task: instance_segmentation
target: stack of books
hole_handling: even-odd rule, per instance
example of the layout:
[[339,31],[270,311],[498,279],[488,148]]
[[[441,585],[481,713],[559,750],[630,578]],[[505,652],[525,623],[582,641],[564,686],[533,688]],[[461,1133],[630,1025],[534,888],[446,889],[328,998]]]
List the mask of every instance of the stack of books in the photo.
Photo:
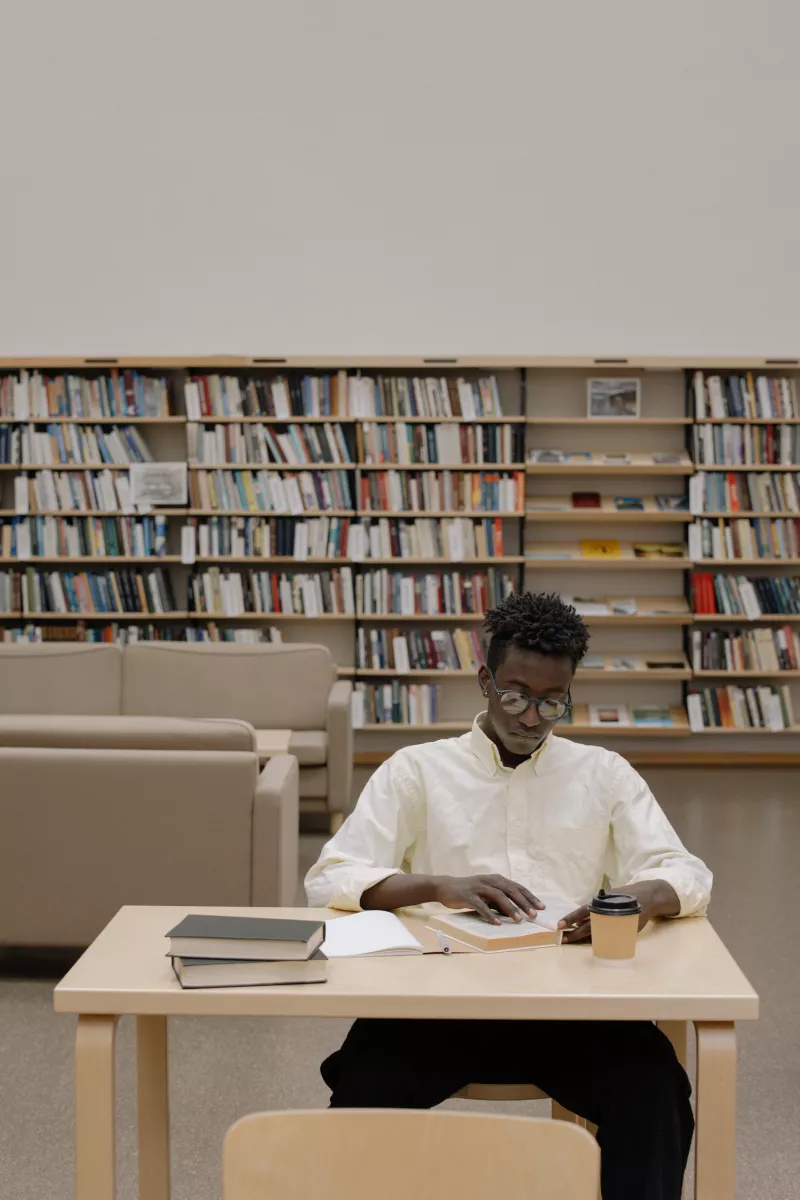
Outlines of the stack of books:
[[800,463],[800,427],[793,425],[705,425],[693,427],[693,451],[696,464],[766,465],[781,464],[790,465]]
[[160,557],[166,554],[167,530],[166,517],[160,515],[153,517],[83,517],[65,518],[34,516],[0,520],[0,555],[21,560],[40,557]]
[[7,613],[141,613],[158,614],[175,612],[176,608],[170,578],[163,569],[143,571],[125,570],[107,570],[103,572],[45,572],[28,567],[23,571],[0,571],[0,612]]
[[289,424],[283,428],[253,423],[245,425],[233,423],[207,425],[190,423],[187,427],[187,451],[190,462],[216,465],[222,463],[240,464],[271,463],[299,466],[318,463],[337,464],[353,462],[353,456],[341,424],[324,423],[320,426]]
[[724,512],[732,514],[800,512],[800,476],[787,472],[752,472],[745,474],[738,471],[724,472],[699,472],[689,480],[690,511],[695,514]]
[[353,526],[344,553],[357,560],[391,558],[441,559],[445,561],[456,562],[473,558],[503,557],[503,521],[500,517],[478,520],[467,517],[458,517],[439,519],[421,518],[414,520],[400,520],[383,517],[376,520],[367,520]]
[[308,511],[353,509],[349,472],[343,470],[303,471],[296,474],[283,474],[273,470],[248,470],[230,469],[210,470],[196,469],[189,474],[189,491],[191,508],[218,511],[273,512],[279,514],[301,514]]
[[195,557],[204,558],[214,557],[291,558],[298,560],[324,558],[337,559],[350,557],[349,541],[353,531],[351,517],[321,517],[308,519],[218,516],[202,522],[190,517],[182,531],[182,553],[184,562],[193,562]]
[[226,987],[245,987],[325,982],[327,975],[327,959],[324,952],[325,923],[320,921],[195,914],[186,917],[166,935],[170,940],[169,953],[175,974],[183,988]]
[[356,607],[359,614],[367,615],[396,614],[400,616],[482,614],[508,597],[515,589],[513,580],[500,569],[494,568],[487,571],[440,571],[419,576],[386,569],[374,569],[362,572],[356,578]]
[[778,629],[760,628],[752,630],[693,630],[691,635],[692,653],[692,666],[695,671],[716,671],[723,672],[746,671],[776,672],[781,671],[797,671],[800,667],[800,636],[789,624]]
[[392,669],[402,674],[412,670],[453,670],[476,671],[485,661],[481,638],[478,630],[417,630],[401,633],[399,629],[366,629],[359,627],[357,634],[357,667],[361,669],[382,670]]
[[438,718],[439,685],[419,684],[402,684],[394,680],[385,684],[374,684],[356,683],[351,694],[351,715],[353,728],[362,728],[366,725],[434,725]]
[[695,561],[706,559],[724,560],[795,559],[800,558],[800,519],[779,518],[743,519],[724,521],[720,518],[716,521],[705,519],[696,521],[688,527],[688,543],[689,557]]
[[467,512],[523,512],[525,477],[523,473],[436,471],[400,471],[365,467],[361,470],[359,503],[362,511],[392,513],[415,512],[419,513],[460,511]]
[[290,572],[280,573],[250,570],[240,573],[227,568],[210,567],[207,571],[193,575],[189,582],[188,607],[192,613],[208,613],[223,617],[236,617],[251,613],[281,613],[314,617],[330,614],[354,613],[352,568],[347,567],[310,574]]
[[403,423],[393,424],[363,424],[361,431],[365,463],[369,465],[382,464],[509,464],[522,462],[524,451],[524,431],[521,425],[504,424],[460,425],[455,423],[441,424]]
[[145,375],[129,370],[122,371],[112,370],[108,376],[86,377],[71,375],[50,377],[22,369],[17,377],[12,374],[0,377],[0,418],[22,421],[52,417],[89,418],[163,418],[169,416],[167,378]]
[[35,465],[98,464],[102,463],[124,465],[132,463],[153,461],[153,456],[136,428],[132,426],[115,426],[104,429],[98,425],[93,427],[74,424],[50,424],[43,430],[36,425],[0,426],[0,463],[16,465]]

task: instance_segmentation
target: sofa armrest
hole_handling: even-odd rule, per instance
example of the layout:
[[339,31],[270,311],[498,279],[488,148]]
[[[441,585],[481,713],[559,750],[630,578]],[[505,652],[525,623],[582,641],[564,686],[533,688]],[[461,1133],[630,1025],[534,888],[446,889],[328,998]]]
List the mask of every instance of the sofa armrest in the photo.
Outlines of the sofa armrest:
[[352,683],[341,679],[333,685],[328,700],[327,728],[328,740],[328,806],[331,813],[346,813],[350,811],[353,765],[353,734],[351,714]]
[[298,879],[299,831],[299,777],[297,760],[292,755],[282,754],[271,758],[258,777],[253,812],[251,904],[255,906],[291,906],[295,904]]

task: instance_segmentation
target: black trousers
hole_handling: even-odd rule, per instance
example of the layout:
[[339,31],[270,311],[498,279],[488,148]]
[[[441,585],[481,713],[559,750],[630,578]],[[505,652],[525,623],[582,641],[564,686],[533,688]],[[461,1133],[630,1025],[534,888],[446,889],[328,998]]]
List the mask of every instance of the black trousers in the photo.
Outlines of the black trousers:
[[672,1045],[655,1025],[645,1022],[554,1022],[367,1020],[355,1021],[341,1049],[322,1063],[321,1074],[332,1091],[331,1107],[432,1108],[470,1083],[527,1083],[537,1086],[560,1104],[596,1125],[602,1153],[602,1200],[680,1200],[682,1182],[694,1129],[688,1077],[676,1058]]

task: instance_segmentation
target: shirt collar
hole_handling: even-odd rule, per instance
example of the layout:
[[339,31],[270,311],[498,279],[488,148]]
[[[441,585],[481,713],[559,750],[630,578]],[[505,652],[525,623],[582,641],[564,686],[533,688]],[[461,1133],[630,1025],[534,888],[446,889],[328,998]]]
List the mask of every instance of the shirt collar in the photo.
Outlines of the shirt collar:
[[[500,771],[510,771],[514,769],[506,767],[502,761],[496,744],[487,736],[482,727],[482,719],[486,716],[486,712],[481,712],[475,717],[470,734],[470,747],[478,759],[493,773]],[[527,767],[528,763],[532,764],[534,771],[538,773],[538,769],[541,757],[548,747],[552,736],[552,730],[526,763],[522,763],[519,767]]]

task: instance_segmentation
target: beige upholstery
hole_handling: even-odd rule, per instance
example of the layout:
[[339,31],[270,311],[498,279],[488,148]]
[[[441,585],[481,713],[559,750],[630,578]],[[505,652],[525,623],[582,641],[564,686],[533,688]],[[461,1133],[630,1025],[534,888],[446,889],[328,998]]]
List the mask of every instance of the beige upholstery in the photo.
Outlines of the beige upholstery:
[[191,720],[175,718],[104,716],[35,716],[27,714],[0,716],[0,746],[40,746],[54,748],[221,750],[255,751],[255,734],[253,728],[245,722],[232,720]]
[[223,1148],[223,1200],[262,1200],[270,1195],[285,1200],[351,1200],[355,1197],[378,1195],[384,1200],[456,1200],[497,1195],[507,1200],[598,1200],[600,1184],[600,1148],[584,1130],[564,1123],[520,1117],[448,1112],[340,1109],[323,1111],[257,1113],[242,1119],[227,1132]]
[[330,813],[347,813],[351,802],[353,739],[350,709],[352,686],[348,681],[336,681],[335,666],[327,647],[313,644],[246,645],[227,643],[202,644],[140,643],[126,646],[123,657],[122,688],[122,712],[127,715],[235,718],[249,722],[256,730],[292,729],[289,751],[299,759],[301,799],[326,799]]
[[113,644],[0,644],[0,713],[113,715],[121,713],[122,649]]
[[287,905],[293,901],[296,889],[298,808],[296,761],[286,754],[274,757],[260,774],[255,751],[58,749],[0,747],[0,945],[88,945],[123,904]]
[[202,644],[154,643],[131,644],[125,648],[123,668],[122,711],[127,714],[160,715],[190,717],[233,717],[248,721],[257,729],[288,728],[295,730],[322,730],[326,729],[328,697],[337,676],[329,651],[321,645],[289,644],[270,645],[223,643]]

